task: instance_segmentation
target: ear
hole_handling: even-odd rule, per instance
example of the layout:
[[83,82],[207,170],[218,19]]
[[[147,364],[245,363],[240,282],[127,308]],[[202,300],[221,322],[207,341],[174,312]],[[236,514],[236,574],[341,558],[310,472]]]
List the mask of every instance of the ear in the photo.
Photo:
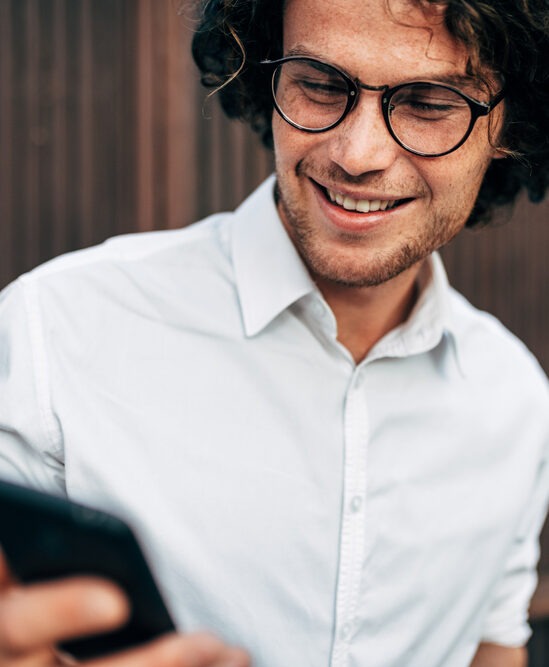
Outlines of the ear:
[[506,128],[504,112],[504,108],[505,100],[489,116],[488,124],[489,140],[492,146],[493,159],[501,159],[509,157],[515,153],[506,144],[504,137]]

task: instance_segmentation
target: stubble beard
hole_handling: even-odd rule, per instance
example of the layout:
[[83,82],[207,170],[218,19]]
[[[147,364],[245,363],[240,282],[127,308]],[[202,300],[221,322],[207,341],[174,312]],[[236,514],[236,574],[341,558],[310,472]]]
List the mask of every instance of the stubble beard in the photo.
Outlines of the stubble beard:
[[301,203],[284,191],[278,179],[276,188],[277,202],[282,214],[286,228],[297,250],[313,278],[337,285],[350,288],[373,287],[386,283],[425,259],[432,253],[448,243],[459,233],[466,221],[466,216],[462,214],[434,215],[429,223],[422,226],[420,233],[413,237],[405,237],[392,249],[375,249],[366,246],[366,240],[354,234],[341,232],[338,237],[338,249],[334,251],[327,248],[321,232]]

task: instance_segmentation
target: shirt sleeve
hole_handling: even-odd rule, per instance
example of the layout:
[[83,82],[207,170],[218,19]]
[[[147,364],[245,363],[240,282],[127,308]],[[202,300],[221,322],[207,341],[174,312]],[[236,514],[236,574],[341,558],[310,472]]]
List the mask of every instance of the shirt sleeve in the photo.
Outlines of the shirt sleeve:
[[64,487],[63,449],[60,426],[52,410],[48,358],[43,332],[37,288],[28,276],[19,279],[3,290],[0,296],[0,477],[40,489],[59,493]]
[[538,580],[536,569],[540,553],[539,538],[548,510],[549,482],[549,436],[545,448],[545,456],[540,465],[537,477],[502,574],[496,586],[485,622],[482,641],[512,647],[524,646],[532,634],[528,622],[528,608]]

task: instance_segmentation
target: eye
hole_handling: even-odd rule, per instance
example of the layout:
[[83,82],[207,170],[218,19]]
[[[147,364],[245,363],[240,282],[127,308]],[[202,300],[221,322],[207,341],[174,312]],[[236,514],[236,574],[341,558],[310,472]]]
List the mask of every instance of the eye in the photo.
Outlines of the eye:
[[336,80],[314,79],[307,77],[296,83],[298,83],[306,94],[312,99],[324,100],[339,99],[347,96],[347,89],[341,82]]
[[426,84],[415,84],[403,88],[397,91],[391,100],[391,114],[397,114],[426,121],[433,121],[449,119],[458,116],[469,114],[469,107],[463,98],[456,92],[441,86]]
[[276,95],[284,101],[292,100],[296,105],[301,99],[302,103],[324,105],[346,102],[348,95],[348,89],[347,85],[338,72],[328,65],[319,62],[296,60],[288,61],[282,64],[278,71],[276,81]]
[[426,118],[442,118],[456,110],[456,106],[448,103],[436,103],[432,101],[419,99],[411,99],[403,103],[400,103],[401,107],[406,107],[410,113],[415,113]]

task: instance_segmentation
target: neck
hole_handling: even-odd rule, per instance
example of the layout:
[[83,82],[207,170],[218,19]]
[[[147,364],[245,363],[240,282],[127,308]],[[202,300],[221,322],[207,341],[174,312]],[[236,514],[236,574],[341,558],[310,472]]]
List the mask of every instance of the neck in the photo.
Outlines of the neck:
[[338,327],[338,340],[348,349],[356,363],[362,361],[377,342],[390,331],[407,319],[417,299],[417,278],[423,264],[419,263],[388,282],[375,287],[348,287],[317,279],[317,285],[334,313]]

